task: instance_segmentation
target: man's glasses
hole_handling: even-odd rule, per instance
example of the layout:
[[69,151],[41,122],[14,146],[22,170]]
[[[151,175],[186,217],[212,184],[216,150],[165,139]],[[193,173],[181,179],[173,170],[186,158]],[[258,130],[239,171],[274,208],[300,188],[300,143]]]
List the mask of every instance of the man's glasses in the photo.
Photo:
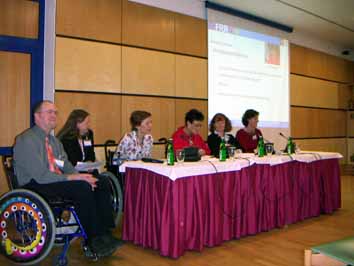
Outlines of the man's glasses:
[[37,112],[40,113],[46,113],[51,115],[55,114],[53,115],[58,115],[58,111],[56,110],[44,110]]

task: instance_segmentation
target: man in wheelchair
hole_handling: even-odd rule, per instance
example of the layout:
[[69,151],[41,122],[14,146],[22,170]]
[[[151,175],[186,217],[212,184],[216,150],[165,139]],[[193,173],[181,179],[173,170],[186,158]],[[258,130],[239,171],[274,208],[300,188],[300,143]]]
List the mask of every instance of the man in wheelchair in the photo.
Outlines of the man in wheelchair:
[[110,230],[115,227],[113,215],[112,205],[110,201],[109,182],[105,176],[95,177],[90,174],[86,174],[78,173],[69,161],[61,143],[57,138],[50,134],[57,124],[57,110],[54,104],[49,101],[42,101],[35,106],[33,110],[35,125],[25,131],[16,138],[14,149],[14,167],[18,182],[21,187],[34,191],[47,199],[59,197],[65,199],[71,200],[74,204],[75,210],[86,233],[88,240],[88,249],[85,249],[85,255],[89,257],[97,256],[102,257],[109,256],[118,248],[122,245],[122,241],[114,237]]

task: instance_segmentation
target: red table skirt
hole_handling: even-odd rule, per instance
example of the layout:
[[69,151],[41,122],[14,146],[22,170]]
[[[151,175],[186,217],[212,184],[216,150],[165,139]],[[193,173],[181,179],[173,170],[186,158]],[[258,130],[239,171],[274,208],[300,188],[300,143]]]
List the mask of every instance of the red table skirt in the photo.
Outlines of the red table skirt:
[[128,168],[126,172],[126,178],[123,233],[123,239],[132,241],[136,244],[159,250],[161,255],[177,258],[187,250],[201,251],[204,246],[212,247],[228,240],[256,234],[322,214],[332,213],[341,206],[340,175],[338,159],[329,159],[307,163],[303,163],[295,161],[274,166],[264,165],[254,165],[237,171],[187,177],[173,181],[165,177],[147,170]]

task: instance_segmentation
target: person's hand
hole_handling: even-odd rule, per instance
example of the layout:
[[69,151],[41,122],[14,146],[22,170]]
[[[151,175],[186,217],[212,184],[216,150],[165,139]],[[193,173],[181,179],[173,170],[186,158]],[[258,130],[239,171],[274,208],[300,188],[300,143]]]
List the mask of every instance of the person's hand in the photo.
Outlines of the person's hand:
[[98,186],[96,185],[97,179],[90,174],[72,174],[67,176],[68,180],[80,180],[88,182],[91,186],[92,190],[93,190]]
[[198,151],[200,156],[202,156],[206,155],[206,153],[204,149],[199,149],[199,151]]

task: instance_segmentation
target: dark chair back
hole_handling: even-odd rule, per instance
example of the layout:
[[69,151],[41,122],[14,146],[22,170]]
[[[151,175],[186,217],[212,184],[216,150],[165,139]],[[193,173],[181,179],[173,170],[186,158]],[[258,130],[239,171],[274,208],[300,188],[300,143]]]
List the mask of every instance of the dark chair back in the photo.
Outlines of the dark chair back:
[[113,159],[114,151],[110,150],[109,147],[111,146],[115,146],[117,145],[115,141],[113,140],[107,140],[104,144],[105,157],[106,163],[106,168],[113,164],[112,163]]
[[17,178],[15,174],[13,164],[13,160],[12,156],[3,156],[2,159],[2,161],[4,168],[5,173],[10,190],[13,190],[19,187]]

